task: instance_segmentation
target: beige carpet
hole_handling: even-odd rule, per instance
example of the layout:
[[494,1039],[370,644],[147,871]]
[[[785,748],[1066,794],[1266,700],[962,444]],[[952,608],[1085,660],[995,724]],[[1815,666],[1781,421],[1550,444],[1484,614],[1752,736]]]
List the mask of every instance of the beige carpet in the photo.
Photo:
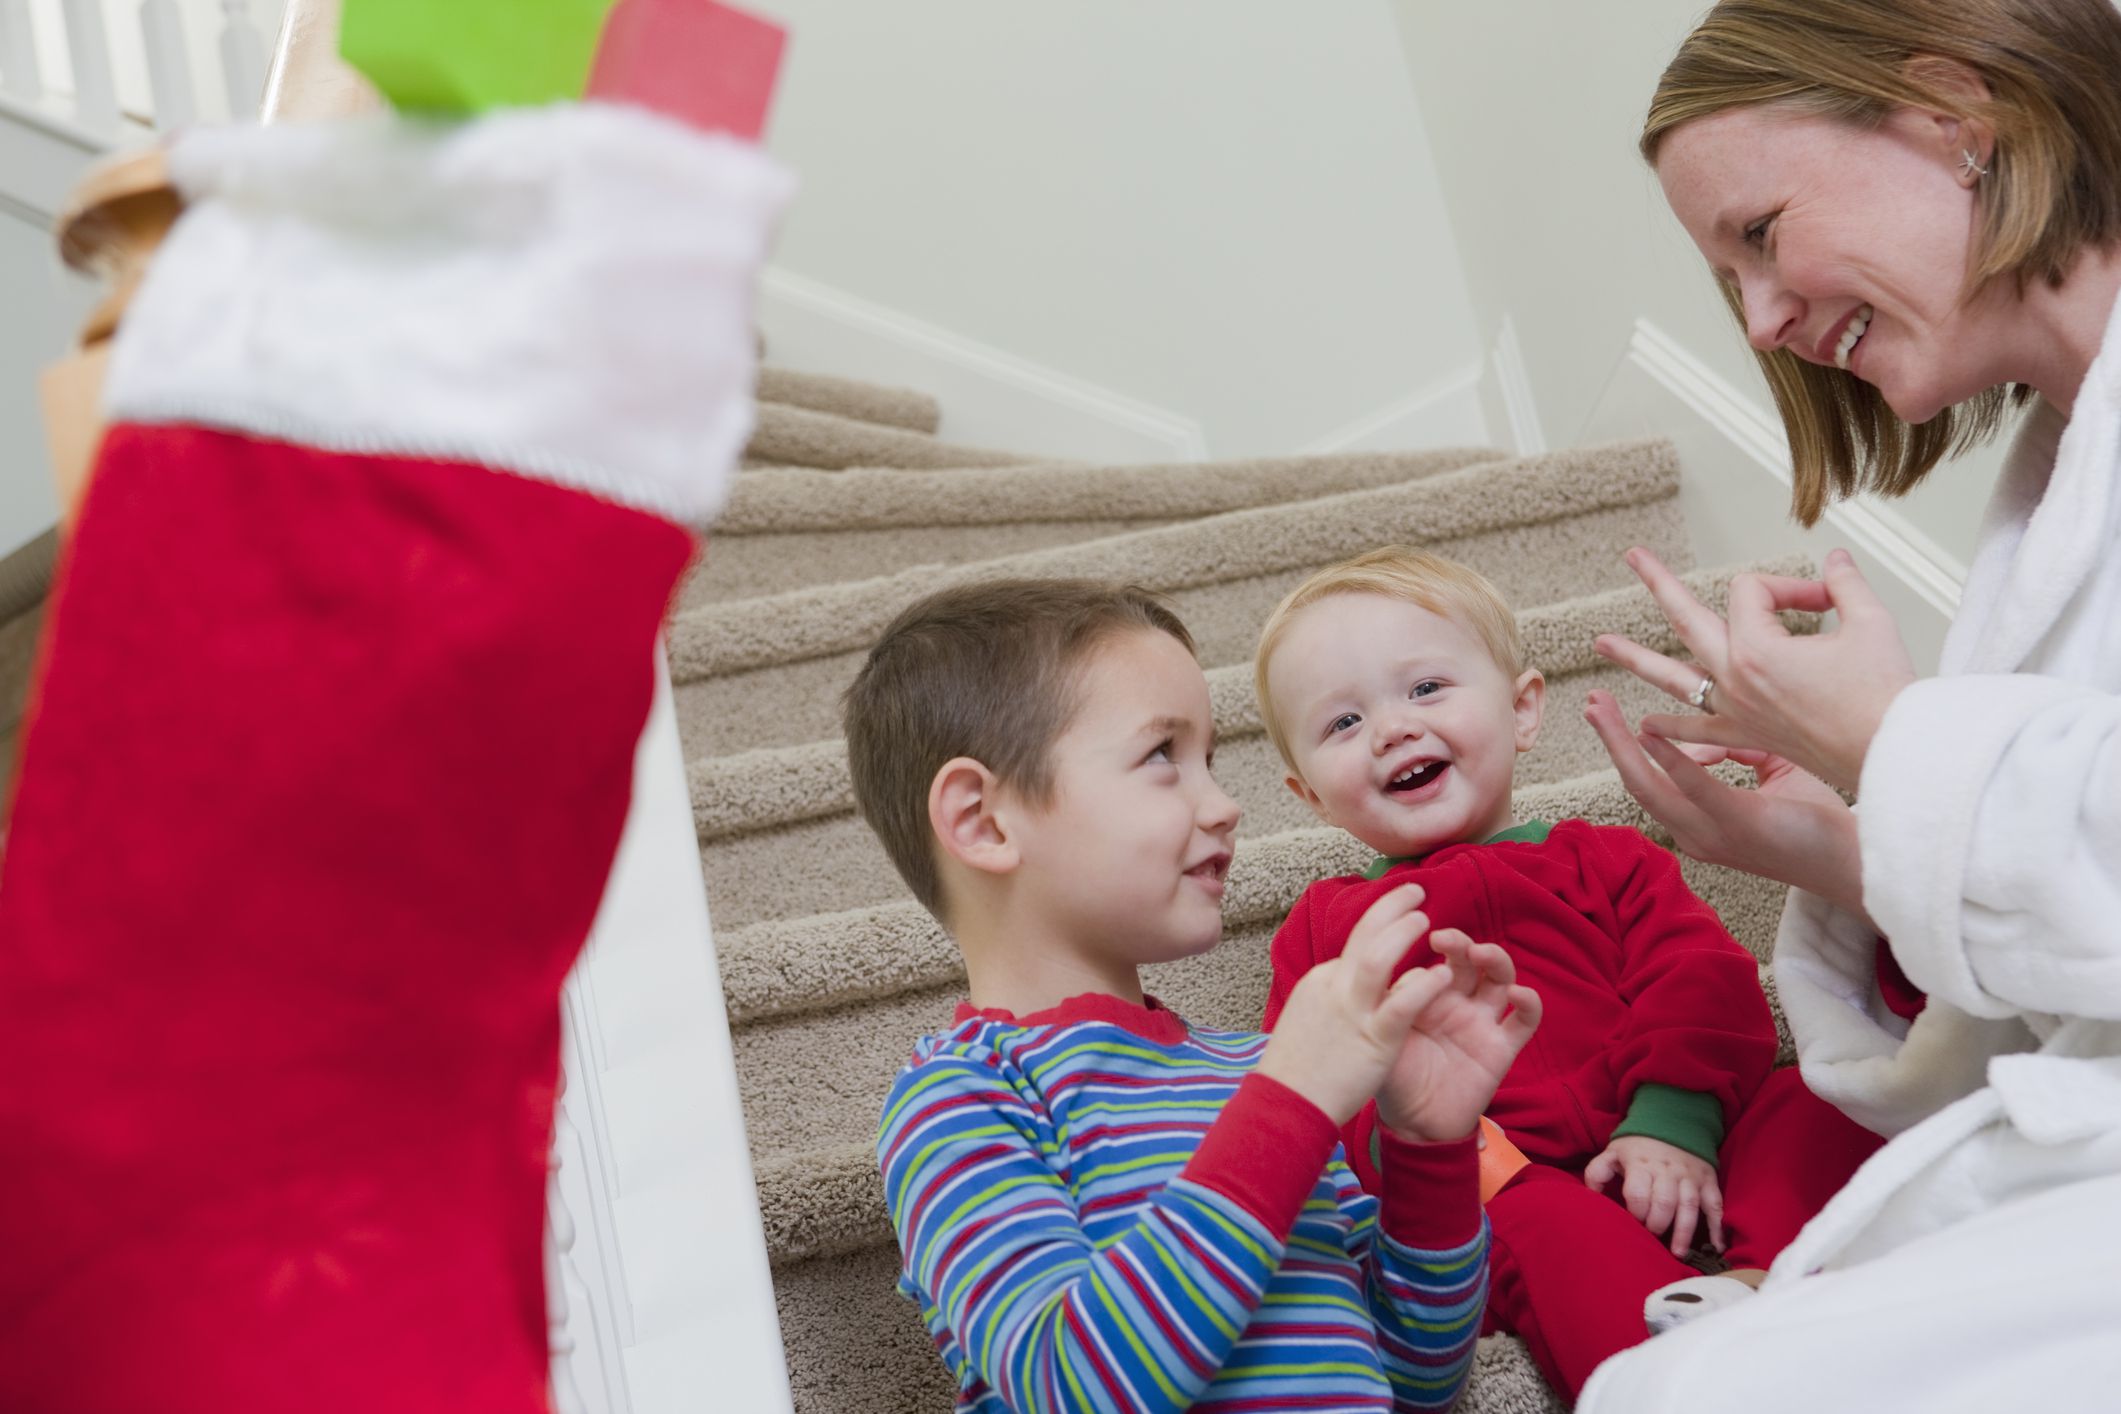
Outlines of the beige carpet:
[[[1246,808],[1226,906],[1227,943],[1208,957],[1152,971],[1152,988],[1188,1016],[1212,1026],[1256,1026],[1266,997],[1268,938],[1306,883],[1364,862],[1362,847],[1315,822],[1287,793],[1251,696],[1249,657],[1260,622],[1279,596],[1318,564],[1392,540],[1425,544],[1481,567],[1517,602],[1532,655],[1551,684],[1546,731],[1519,771],[1521,814],[1651,826],[1620,787],[1579,710],[1589,687],[1612,689],[1632,715],[1662,700],[1590,653],[1593,635],[1610,630],[1679,651],[1646,596],[1631,588],[1619,554],[1636,543],[1689,567],[1673,450],[1654,440],[1516,459],[1478,449],[1163,466],[1080,466],[953,445],[936,437],[940,414],[919,395],[800,375],[768,374],[751,462],[670,627],[671,657],[718,951],[792,1383],[801,1414],[945,1414],[953,1392],[911,1306],[893,1293],[897,1262],[871,1146],[880,1102],[916,1035],[947,1024],[963,978],[950,943],[909,898],[852,808],[836,700],[877,631],[907,603],[944,584],[1015,573],[1124,577],[1168,593],[1200,641],[1223,737],[1216,775]],[[1514,1338],[1486,1340],[1463,1410],[1525,1414],[1559,1408]],[[1688,864],[1688,877],[1756,956],[1767,957],[1782,892],[1748,876]],[[1696,592],[1719,601],[1730,573],[1692,572]]]

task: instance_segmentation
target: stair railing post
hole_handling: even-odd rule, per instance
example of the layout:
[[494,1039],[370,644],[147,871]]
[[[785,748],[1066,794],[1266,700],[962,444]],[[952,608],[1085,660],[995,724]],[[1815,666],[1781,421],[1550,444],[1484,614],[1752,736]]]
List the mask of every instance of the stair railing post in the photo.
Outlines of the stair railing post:
[[140,25],[153,104],[153,121],[158,130],[168,132],[191,126],[198,116],[182,11],[175,0],[141,0]]
[[250,14],[248,0],[222,0],[224,15],[219,47],[231,122],[247,122],[259,116],[267,72],[267,53],[263,39]]
[[100,134],[115,134],[118,128],[119,114],[110,50],[101,0],[61,0],[74,80],[76,116],[83,127]]
[[37,53],[29,0],[0,0],[0,92],[26,100],[36,100],[44,97],[44,85]]
[[577,1236],[573,1218],[564,1201],[559,1180],[564,1153],[573,1138],[569,1121],[558,1099],[566,1093],[567,1077],[563,1066],[555,1096],[555,1129],[549,1165],[545,1270],[552,1405],[556,1414],[589,1414],[575,1375],[574,1358],[579,1343],[572,1327],[572,1312],[567,1290]]
[[265,124],[338,118],[376,110],[384,106],[371,84],[342,60],[338,52],[340,0],[287,0],[259,115]]

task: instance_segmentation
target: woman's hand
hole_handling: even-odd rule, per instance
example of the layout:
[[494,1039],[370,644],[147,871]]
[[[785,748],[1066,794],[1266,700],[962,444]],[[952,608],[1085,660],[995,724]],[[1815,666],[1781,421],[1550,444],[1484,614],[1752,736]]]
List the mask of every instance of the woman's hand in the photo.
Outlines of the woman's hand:
[[[1652,736],[1635,737],[1611,694],[1591,692],[1585,715],[1611,756],[1625,788],[1643,809],[1670,830],[1679,852],[1702,862],[1736,868],[1808,890],[1862,917],[1860,847],[1854,815],[1835,791],[1785,759],[1758,750],[1682,745]],[[1707,769],[1726,760],[1752,769],[1757,789],[1747,790],[1725,784]]]
[[[1854,790],[1871,740],[1895,696],[1916,678],[1912,663],[1891,617],[1844,550],[1828,554],[1823,583],[1777,576],[1741,575],[1731,583],[1729,624],[1699,602],[1652,554],[1637,548],[1626,557],[1699,666],[1682,663],[1617,636],[1601,636],[1594,645],[1599,653],[1681,701],[1687,701],[1705,677],[1713,681],[1702,716],[1648,716],[1641,728],[1649,736],[1724,748],[1759,750],[1779,756],[1835,787]],[[1783,610],[1838,613],[1834,630],[1814,635],[1791,635],[1776,616]]]

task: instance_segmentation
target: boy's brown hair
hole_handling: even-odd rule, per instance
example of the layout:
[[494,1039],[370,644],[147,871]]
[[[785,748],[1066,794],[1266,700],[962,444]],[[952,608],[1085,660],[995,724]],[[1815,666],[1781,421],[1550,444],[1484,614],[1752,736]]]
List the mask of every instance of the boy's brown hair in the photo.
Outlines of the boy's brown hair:
[[1156,594],[1138,587],[1083,580],[996,580],[948,588],[909,607],[886,628],[841,702],[856,803],[917,900],[947,926],[927,804],[932,781],[944,763],[962,756],[976,760],[1034,804],[1051,802],[1051,748],[1076,715],[1082,668],[1097,647],[1129,629],[1164,632],[1195,652],[1194,641],[1174,612]]
[[1480,639],[1498,666],[1513,680],[1526,669],[1524,647],[1513,609],[1489,580],[1467,566],[1428,552],[1404,546],[1387,546],[1320,569],[1290,592],[1268,616],[1255,657],[1255,691],[1264,727],[1286,765],[1296,770],[1284,723],[1278,717],[1268,690],[1268,666],[1294,615],[1322,599],[1338,595],[1373,594],[1409,602],[1462,625]]

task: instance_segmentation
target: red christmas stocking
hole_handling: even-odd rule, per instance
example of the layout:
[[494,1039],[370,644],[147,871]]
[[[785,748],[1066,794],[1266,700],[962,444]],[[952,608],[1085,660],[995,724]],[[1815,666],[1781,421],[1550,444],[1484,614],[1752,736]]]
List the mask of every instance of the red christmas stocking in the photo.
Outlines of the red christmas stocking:
[[541,1234],[558,1051],[557,994],[594,915],[621,832],[662,614],[751,427],[751,284],[789,182],[755,150],[631,111],[566,106],[498,115],[456,130],[373,123],[194,134],[172,156],[190,205],[126,318],[107,391],[112,426],[55,591],[41,696],[25,745],[0,887],[0,1406],[9,1411],[534,1411],[548,1407]]

